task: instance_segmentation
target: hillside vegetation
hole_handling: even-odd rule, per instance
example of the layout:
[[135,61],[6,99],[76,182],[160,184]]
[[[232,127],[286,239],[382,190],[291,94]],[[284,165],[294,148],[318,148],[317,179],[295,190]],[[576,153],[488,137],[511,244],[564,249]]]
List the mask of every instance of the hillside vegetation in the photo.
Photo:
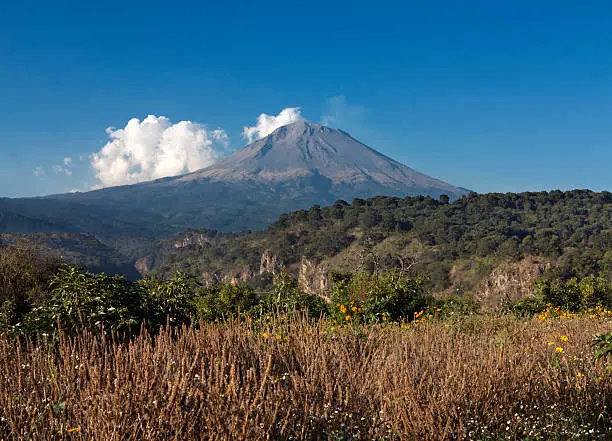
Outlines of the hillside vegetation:
[[568,280],[592,275],[612,279],[612,193],[576,190],[513,194],[471,194],[452,203],[443,196],[438,200],[428,197],[377,197],[365,200],[356,199],[350,204],[340,200],[328,207],[315,207],[283,215],[266,230],[228,234],[222,234],[212,230],[191,231],[172,239],[158,242],[155,250],[144,259],[146,269],[163,276],[181,270],[206,279],[250,279],[254,283],[283,267],[298,276],[303,259],[323,272],[360,270],[372,272],[398,268],[414,276],[421,274],[427,275],[426,288],[434,293],[479,294],[496,274],[508,278],[514,274],[530,288],[536,278]]

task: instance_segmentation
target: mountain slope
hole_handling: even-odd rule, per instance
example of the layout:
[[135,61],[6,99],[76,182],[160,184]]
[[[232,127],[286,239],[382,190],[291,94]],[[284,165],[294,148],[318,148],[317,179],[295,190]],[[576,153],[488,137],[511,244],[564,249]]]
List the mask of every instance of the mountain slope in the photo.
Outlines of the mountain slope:
[[9,231],[17,233],[44,232],[62,232],[66,229],[61,225],[51,223],[41,219],[32,219],[22,215],[0,208],[0,231]]
[[400,192],[409,195],[422,194],[436,196],[445,193],[454,199],[464,193],[461,189],[415,171],[404,165],[364,145],[345,132],[327,127],[301,121],[280,128],[270,135],[249,145],[230,157],[206,169],[177,178],[181,182],[208,178],[214,181],[236,182],[254,180],[271,183],[291,180],[300,178],[321,176],[329,180],[332,188],[353,187],[374,193],[380,188],[386,190],[385,194],[391,192]]
[[114,249],[98,241],[94,236],[80,233],[41,233],[15,234],[0,233],[0,250],[3,246],[33,249],[42,254],[56,257],[58,261],[82,266],[93,272],[101,272],[126,275],[129,279],[136,280],[140,276],[127,257],[122,255]]
[[415,171],[381,154],[359,142],[343,131],[304,122],[298,122],[280,128],[268,136],[249,145],[217,164],[190,174],[133,185],[109,188],[85,193],[58,195],[41,198],[13,200],[0,199],[0,207],[36,219],[61,221],[75,231],[93,233],[104,238],[139,235],[164,236],[192,228],[212,228],[224,231],[233,231],[265,227],[283,213],[320,204],[330,204],[339,199],[349,200],[379,195],[400,196],[427,195],[435,197],[445,193],[454,200],[467,191]]

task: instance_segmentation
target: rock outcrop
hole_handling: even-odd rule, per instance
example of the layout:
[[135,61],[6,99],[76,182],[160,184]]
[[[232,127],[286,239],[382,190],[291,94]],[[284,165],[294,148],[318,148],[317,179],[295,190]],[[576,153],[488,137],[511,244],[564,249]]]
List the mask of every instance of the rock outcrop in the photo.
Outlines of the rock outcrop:
[[179,249],[194,245],[199,246],[203,246],[209,243],[208,238],[204,234],[196,232],[187,232],[174,243],[174,248]]
[[270,249],[266,249],[262,254],[260,264],[259,274],[261,275],[266,273],[277,274],[281,267],[277,254],[272,253]]
[[329,280],[328,276],[329,272],[329,267],[325,264],[318,264],[304,257],[303,256],[299,266],[298,279],[298,285],[300,289],[309,294],[319,296],[329,303],[328,288]]
[[516,300],[524,297],[533,295],[533,285],[535,280],[540,277],[551,264],[550,260],[534,256],[528,256],[521,261],[504,264],[493,270],[491,274],[482,284],[477,293],[477,298],[481,303],[483,308],[489,310],[493,310],[498,307],[502,299]]

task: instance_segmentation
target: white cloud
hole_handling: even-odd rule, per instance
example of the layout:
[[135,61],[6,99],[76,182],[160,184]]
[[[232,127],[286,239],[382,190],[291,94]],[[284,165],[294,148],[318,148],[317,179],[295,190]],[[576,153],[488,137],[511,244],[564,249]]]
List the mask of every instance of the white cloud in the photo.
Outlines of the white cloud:
[[70,176],[72,175],[72,171],[67,164],[67,166],[58,165],[54,165],[52,168],[56,174],[67,174],[65,175]]
[[277,116],[269,115],[262,113],[257,119],[257,125],[250,127],[244,127],[243,132],[243,137],[248,139],[249,143],[262,138],[268,135],[278,128],[304,119],[301,115],[301,111],[299,107],[292,108],[284,108]]
[[209,130],[197,123],[186,121],[173,124],[164,116],[149,115],[142,122],[137,118],[132,118],[122,130],[109,127],[106,131],[110,139],[100,151],[91,155],[90,163],[103,187],[136,183],[198,170],[216,162],[222,155],[214,145],[217,144],[223,148],[229,147],[229,138],[222,129]]
[[51,167],[55,174],[64,174],[68,176],[72,176],[73,172],[72,171],[72,162],[73,162],[71,157],[65,157],[60,165],[54,165]]
[[43,168],[41,167],[36,167],[35,172],[34,170],[34,175],[38,177],[42,177],[46,175],[46,174]]
[[321,119],[321,123],[324,125],[336,128],[340,126],[347,128],[352,125],[362,125],[366,111],[364,106],[347,103],[346,97],[343,95],[338,95],[329,98],[326,102],[326,110]]

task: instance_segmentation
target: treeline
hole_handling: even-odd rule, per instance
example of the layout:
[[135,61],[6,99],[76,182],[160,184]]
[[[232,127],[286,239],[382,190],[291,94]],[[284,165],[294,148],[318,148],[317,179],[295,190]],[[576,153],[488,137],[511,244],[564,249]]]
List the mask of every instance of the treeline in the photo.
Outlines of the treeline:
[[[294,271],[303,256],[316,262],[327,261],[344,253],[363,253],[371,255],[367,270],[387,270],[400,267],[409,260],[413,275],[428,274],[427,286],[435,291],[452,290],[472,291],[500,262],[517,261],[528,255],[544,257],[553,262],[546,276],[551,279],[566,280],[594,275],[612,279],[612,193],[575,190],[512,194],[472,194],[452,202],[444,195],[438,200],[428,197],[379,197],[353,200],[351,204],[341,200],[328,207],[315,207],[283,215],[265,231],[223,234],[208,230],[201,231],[208,239],[204,245],[192,245],[176,250],[166,244],[165,252],[159,251],[154,268],[158,274],[168,275],[179,269],[193,274],[232,274],[249,269],[256,275],[263,251],[269,250],[288,271]],[[462,275],[456,268],[462,264],[472,270]]]

